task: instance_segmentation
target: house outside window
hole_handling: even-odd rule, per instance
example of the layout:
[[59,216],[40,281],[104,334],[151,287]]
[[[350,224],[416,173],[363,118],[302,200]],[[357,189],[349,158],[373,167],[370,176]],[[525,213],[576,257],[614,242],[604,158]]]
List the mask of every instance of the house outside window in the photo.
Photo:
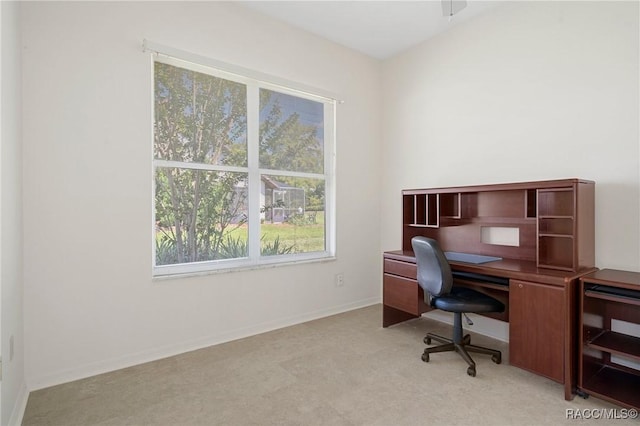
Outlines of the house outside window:
[[154,103],[153,152],[154,184],[153,231],[154,275],[158,276],[259,266],[263,264],[286,263],[327,258],[335,254],[335,231],[333,209],[333,169],[335,101],[321,96],[234,73],[173,58],[157,56],[154,60]]

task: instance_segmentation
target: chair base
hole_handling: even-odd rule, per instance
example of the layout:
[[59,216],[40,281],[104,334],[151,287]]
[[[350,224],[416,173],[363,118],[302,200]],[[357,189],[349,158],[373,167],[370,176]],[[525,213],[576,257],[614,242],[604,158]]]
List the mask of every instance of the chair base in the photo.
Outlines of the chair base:
[[424,339],[424,344],[431,345],[431,339],[444,344],[427,348],[423,351],[422,360],[429,363],[429,354],[438,352],[455,351],[466,361],[469,366],[466,373],[474,378],[476,375],[476,364],[468,353],[471,352],[490,355],[493,362],[497,364],[501,364],[501,351],[470,344],[470,334],[462,336],[462,329],[460,319],[460,314],[456,313],[454,317],[454,339],[449,339],[429,332]]

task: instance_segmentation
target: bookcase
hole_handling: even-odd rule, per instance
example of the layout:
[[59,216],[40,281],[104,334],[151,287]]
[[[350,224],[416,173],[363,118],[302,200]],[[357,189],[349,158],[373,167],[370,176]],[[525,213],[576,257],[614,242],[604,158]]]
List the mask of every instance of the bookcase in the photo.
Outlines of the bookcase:
[[580,353],[578,386],[581,393],[585,396],[590,394],[625,407],[640,409],[640,273],[605,269],[583,276],[580,280],[580,331]]

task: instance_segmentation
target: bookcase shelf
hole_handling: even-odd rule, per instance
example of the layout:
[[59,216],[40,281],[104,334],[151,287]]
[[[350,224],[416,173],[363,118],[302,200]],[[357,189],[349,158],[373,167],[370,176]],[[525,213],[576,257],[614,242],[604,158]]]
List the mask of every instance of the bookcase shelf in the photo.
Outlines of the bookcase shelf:
[[586,342],[586,345],[591,348],[623,356],[625,356],[640,362],[640,337],[631,336],[624,334],[608,330],[602,330],[602,333],[598,334],[594,339]]
[[601,366],[596,372],[589,377],[583,384],[583,388],[589,391],[589,393],[597,397],[619,404],[623,406],[636,408],[640,406],[640,394],[637,390],[640,384],[636,376],[624,370],[608,366]]

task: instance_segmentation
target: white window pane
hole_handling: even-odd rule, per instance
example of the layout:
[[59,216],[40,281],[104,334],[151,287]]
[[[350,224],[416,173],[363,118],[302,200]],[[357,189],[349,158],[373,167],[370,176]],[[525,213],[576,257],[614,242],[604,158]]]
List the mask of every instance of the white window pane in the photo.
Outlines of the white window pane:
[[265,89],[260,89],[260,167],[264,169],[283,170],[311,173],[322,173],[324,166],[324,103]]
[[267,256],[296,253],[320,252],[325,251],[325,182],[321,179],[287,177],[283,176],[263,175],[261,184],[263,189],[261,196],[264,201],[261,220],[261,255]]
[[155,212],[156,234],[156,265],[163,265],[247,257],[247,236],[248,235],[246,201],[246,187],[247,175],[243,173],[215,172],[200,170],[158,167],[156,171]]
[[246,85],[156,61],[154,67],[155,87],[155,99],[154,154],[156,159],[185,162],[235,166],[247,166],[247,135]]

